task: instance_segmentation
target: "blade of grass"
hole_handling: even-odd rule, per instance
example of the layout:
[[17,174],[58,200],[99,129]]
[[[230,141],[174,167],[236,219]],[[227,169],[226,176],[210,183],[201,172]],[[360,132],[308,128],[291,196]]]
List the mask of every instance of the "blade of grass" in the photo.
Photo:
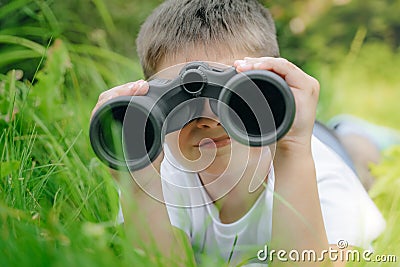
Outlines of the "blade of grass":
[[61,32],[60,28],[59,23],[53,12],[49,6],[45,1],[39,0],[35,0],[35,2],[40,8],[42,13],[46,19],[53,33],[57,36]]
[[11,2],[6,5],[1,7],[0,10],[0,19],[4,18],[5,17],[11,13],[22,8],[30,3],[30,0],[15,0],[13,1],[9,1]]
[[10,35],[0,35],[0,43],[16,44],[17,45],[23,46],[29,48],[34,51],[40,55],[44,55],[46,51],[46,48],[43,46],[39,44],[28,39],[16,36]]
[[116,30],[112,17],[108,11],[108,9],[105,3],[101,0],[92,0],[96,7],[105,25],[108,32],[110,33],[114,33]]
[[135,62],[132,60],[126,57],[119,54],[103,48],[97,47],[92,45],[78,44],[70,44],[69,47],[71,50],[79,54],[83,54],[87,55],[94,56],[113,62],[116,62],[124,66],[134,70],[135,68],[134,69]]
[[42,27],[34,26],[16,26],[14,27],[9,27],[2,29],[0,29],[0,35],[9,35],[13,36],[18,33],[18,36],[31,36],[49,39],[52,34],[46,29]]
[[5,66],[11,63],[17,62],[22,60],[29,59],[40,58],[41,56],[40,54],[36,54],[31,51],[33,50],[17,50],[15,51],[1,52],[0,55],[0,66]]

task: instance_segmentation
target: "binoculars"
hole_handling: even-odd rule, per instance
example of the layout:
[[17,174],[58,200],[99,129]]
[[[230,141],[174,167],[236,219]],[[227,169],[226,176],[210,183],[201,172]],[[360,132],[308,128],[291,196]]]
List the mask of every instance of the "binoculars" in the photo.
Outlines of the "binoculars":
[[140,170],[153,162],[161,152],[165,135],[181,129],[187,124],[198,118],[202,117],[205,105],[210,105],[211,110],[218,118],[221,125],[230,137],[243,144],[250,146],[265,146],[274,143],[288,132],[293,122],[295,113],[295,103],[293,95],[288,85],[280,76],[272,72],[264,70],[254,70],[238,73],[234,67],[218,68],[204,62],[193,62],[185,65],[174,79],[154,79],[149,81],[149,92],[143,96],[121,96],[110,100],[102,105],[94,114],[91,121],[89,133],[92,147],[97,156],[111,168],[118,169]]

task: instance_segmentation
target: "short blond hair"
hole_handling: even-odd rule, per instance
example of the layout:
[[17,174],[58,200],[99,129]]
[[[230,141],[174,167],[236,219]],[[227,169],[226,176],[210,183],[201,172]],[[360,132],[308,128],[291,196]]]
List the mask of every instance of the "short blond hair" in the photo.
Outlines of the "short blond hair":
[[250,54],[264,56],[279,56],[279,51],[274,22],[268,9],[255,0],[167,0],[155,9],[142,25],[136,41],[139,58],[146,78],[155,74],[159,63],[169,57],[191,48],[204,46],[203,47],[216,49],[221,48],[233,51],[246,51]]

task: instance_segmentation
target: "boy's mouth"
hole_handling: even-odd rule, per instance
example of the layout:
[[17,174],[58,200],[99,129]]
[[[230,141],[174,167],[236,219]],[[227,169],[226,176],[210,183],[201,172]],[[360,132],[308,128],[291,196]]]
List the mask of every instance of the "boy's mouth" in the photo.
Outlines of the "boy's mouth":
[[229,136],[227,135],[223,135],[223,136],[216,138],[203,138],[196,146],[196,147],[207,148],[216,148],[223,147],[230,144],[231,142],[231,140]]

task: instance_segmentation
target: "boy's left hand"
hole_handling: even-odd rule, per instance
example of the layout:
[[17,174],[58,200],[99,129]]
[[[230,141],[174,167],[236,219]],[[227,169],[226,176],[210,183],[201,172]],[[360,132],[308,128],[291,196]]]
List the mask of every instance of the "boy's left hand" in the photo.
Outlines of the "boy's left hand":
[[278,142],[278,148],[290,149],[294,146],[306,147],[310,147],[312,132],[316,115],[316,110],[320,88],[319,83],[316,79],[302,71],[300,68],[283,58],[264,57],[256,58],[245,57],[244,60],[237,60],[233,63],[239,73],[250,70],[266,70],[274,72],[282,77],[287,83],[291,89],[295,99],[296,107],[296,112],[294,121],[292,126],[288,133]]

